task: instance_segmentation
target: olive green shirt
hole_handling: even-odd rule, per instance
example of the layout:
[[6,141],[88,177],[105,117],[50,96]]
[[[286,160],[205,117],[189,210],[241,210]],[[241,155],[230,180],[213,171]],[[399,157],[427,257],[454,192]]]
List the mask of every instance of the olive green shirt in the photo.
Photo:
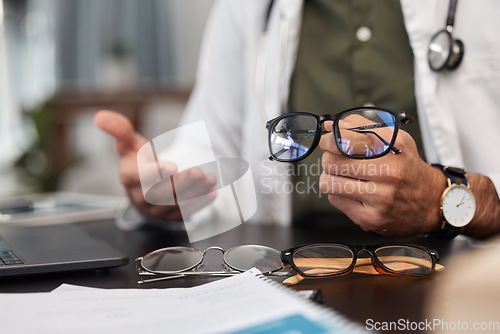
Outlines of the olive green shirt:
[[[416,121],[410,126],[404,126],[403,129],[411,134],[416,141],[423,158],[423,152],[418,124],[414,91],[413,54],[409,44],[399,0],[305,0],[297,60],[290,85],[289,107],[295,111],[305,111],[319,115],[326,114],[334,114],[349,108],[367,105],[405,111],[414,117]],[[319,189],[319,176],[321,172],[321,151],[318,147],[310,157],[294,165],[295,172],[292,178],[295,188],[292,197],[292,216],[294,223],[325,219],[329,225],[337,219],[342,220],[341,213],[330,205],[326,194],[322,194]]]

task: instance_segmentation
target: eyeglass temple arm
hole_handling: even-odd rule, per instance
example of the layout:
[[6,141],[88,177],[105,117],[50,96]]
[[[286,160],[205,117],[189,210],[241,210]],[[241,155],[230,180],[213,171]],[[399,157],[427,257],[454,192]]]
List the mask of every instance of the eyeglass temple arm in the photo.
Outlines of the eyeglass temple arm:
[[[352,272],[354,273],[369,274],[375,275],[382,274],[372,266],[371,259],[367,258],[366,260],[371,262],[364,264],[356,264]],[[294,285],[298,283],[307,278],[307,277],[300,275],[298,272],[297,274],[286,279],[282,283],[285,285]],[[442,271],[446,268],[443,265],[436,263],[434,269],[436,271]],[[321,271],[324,269],[312,269],[306,272],[313,275],[315,271]]]
[[[356,266],[353,271],[354,273],[371,274],[379,274],[371,264],[367,264],[367,265]],[[283,284],[288,285],[294,285],[302,281],[303,280],[308,278],[297,273],[297,274],[286,279],[282,282]],[[310,269],[307,273],[313,274],[315,270],[315,269]],[[317,269],[318,270],[323,270],[321,269]]]
[[218,277],[222,277],[233,276],[237,274],[240,274],[240,272],[185,272],[187,273],[172,274],[154,278],[141,280],[137,281],[138,284],[142,284],[147,283],[159,281],[179,278],[183,278],[191,276],[201,276]]
[[[350,128],[346,129],[357,133],[363,134],[367,133],[375,135],[376,137],[386,145],[387,145],[391,144],[384,139],[380,136],[380,135],[373,131],[365,131],[365,129],[378,128],[385,127],[389,125],[380,123],[376,124],[352,128]],[[393,146],[391,150],[394,154],[398,154],[402,151]]]
[[405,112],[401,114],[402,117],[401,122],[404,124],[410,124],[414,122],[415,121],[413,117],[407,113],[405,113]]
[[[164,276],[149,279],[145,279],[137,281],[138,284],[142,284],[147,283],[159,281],[180,278],[184,278],[193,276],[204,277],[224,277],[237,275],[243,272],[235,271],[230,272],[222,271],[217,271],[215,272],[187,272],[175,274],[168,274]],[[288,272],[266,272],[262,274],[267,276],[282,277],[288,276],[291,274]]]

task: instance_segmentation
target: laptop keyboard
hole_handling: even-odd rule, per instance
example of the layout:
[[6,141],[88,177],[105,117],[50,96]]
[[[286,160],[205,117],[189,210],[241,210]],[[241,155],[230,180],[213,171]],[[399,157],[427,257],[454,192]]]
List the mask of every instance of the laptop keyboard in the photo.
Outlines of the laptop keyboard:
[[12,250],[1,238],[0,240],[0,266],[9,265],[14,265],[23,264],[23,262]]

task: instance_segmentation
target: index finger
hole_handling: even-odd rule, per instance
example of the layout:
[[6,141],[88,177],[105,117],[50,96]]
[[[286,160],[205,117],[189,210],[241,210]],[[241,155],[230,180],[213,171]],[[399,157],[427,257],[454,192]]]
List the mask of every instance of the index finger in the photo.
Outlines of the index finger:
[[319,144],[320,149],[326,152],[326,151],[331,152],[331,153],[340,155],[341,154],[335,142],[333,135],[334,134],[330,132],[330,133],[322,135]]
[[119,113],[107,110],[99,110],[94,117],[94,122],[97,127],[114,137],[118,154],[121,156],[125,155],[131,151],[135,153],[139,150],[139,148],[147,141],[136,132],[130,120],[123,115]]

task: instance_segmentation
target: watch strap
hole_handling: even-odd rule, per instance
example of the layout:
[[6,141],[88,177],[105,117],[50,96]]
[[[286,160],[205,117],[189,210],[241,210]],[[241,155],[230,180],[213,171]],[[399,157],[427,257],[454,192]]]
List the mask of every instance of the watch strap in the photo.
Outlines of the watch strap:
[[429,237],[447,239],[452,239],[459,235],[461,233],[462,229],[461,227],[457,227],[453,226],[444,220],[443,223],[441,230],[434,231],[428,234]]
[[464,186],[468,186],[467,180],[465,176],[466,173],[464,169],[456,167],[449,166],[445,166],[440,164],[431,164],[431,166],[438,168],[443,171],[446,177],[450,180],[451,184],[463,184]]
[[[452,184],[462,184],[466,186],[468,185],[467,180],[465,176],[465,170],[461,168],[441,165],[442,164],[431,164],[431,166],[438,168],[443,171],[446,177],[448,182],[448,187]],[[441,229],[430,233],[429,236],[434,237],[448,239],[452,239],[459,235],[463,228],[454,226],[450,224],[444,219]]]

